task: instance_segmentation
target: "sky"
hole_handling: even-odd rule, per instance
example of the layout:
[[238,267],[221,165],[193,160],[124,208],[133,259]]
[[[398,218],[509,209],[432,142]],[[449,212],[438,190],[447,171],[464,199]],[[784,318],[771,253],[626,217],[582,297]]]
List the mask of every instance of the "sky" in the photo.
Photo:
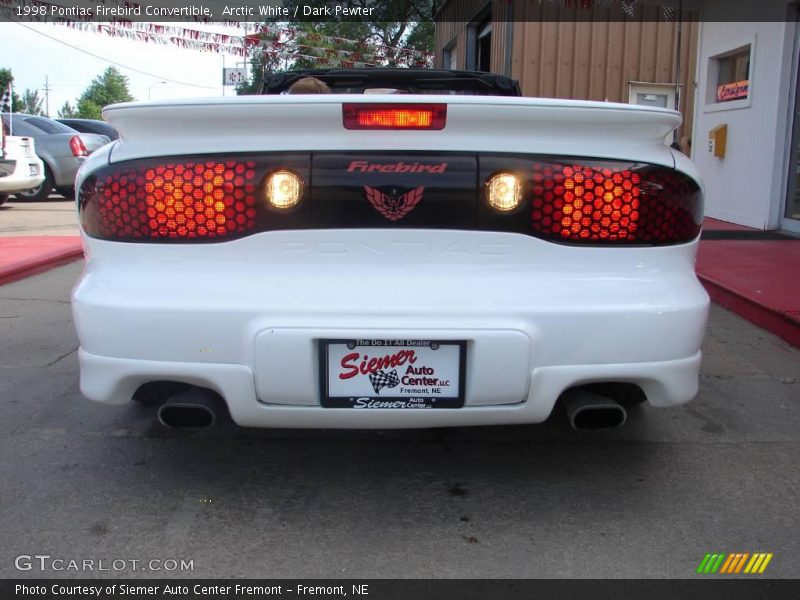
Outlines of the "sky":
[[[101,74],[114,61],[122,74],[129,78],[129,89],[137,100],[173,98],[223,95],[222,80],[223,55],[178,48],[173,46],[133,41],[90,32],[77,31],[62,25],[42,23],[23,23],[1,22],[0,27],[0,68],[10,68],[14,76],[15,91],[21,96],[26,88],[39,89],[40,97],[44,97],[45,80],[49,77],[49,115],[56,118],[58,109],[68,100],[74,107],[75,101],[96,76]],[[241,66],[242,58],[237,56],[224,56],[225,67]],[[216,27],[212,30],[241,36],[240,30]],[[194,29],[202,27],[195,23],[168,23],[173,26],[183,26]],[[227,88],[226,95],[235,95],[235,88]],[[81,50],[101,56],[108,60],[93,57]],[[149,74],[144,74],[131,70],[132,67]],[[57,39],[46,38],[42,33]]]

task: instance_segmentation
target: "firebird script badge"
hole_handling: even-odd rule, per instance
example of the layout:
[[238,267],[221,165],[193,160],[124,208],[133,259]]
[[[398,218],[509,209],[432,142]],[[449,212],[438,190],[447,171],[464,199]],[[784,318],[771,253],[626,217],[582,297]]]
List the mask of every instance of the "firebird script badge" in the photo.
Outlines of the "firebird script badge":
[[418,187],[398,196],[396,190],[393,188],[389,194],[384,193],[377,189],[369,186],[364,186],[367,199],[377,211],[390,221],[396,221],[401,219],[407,215],[422,199],[422,194],[425,187]]

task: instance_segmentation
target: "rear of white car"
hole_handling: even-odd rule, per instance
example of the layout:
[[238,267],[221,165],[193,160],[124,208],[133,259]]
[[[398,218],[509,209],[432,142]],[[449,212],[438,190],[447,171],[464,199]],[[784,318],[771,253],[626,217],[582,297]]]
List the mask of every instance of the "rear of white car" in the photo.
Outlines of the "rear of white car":
[[681,120],[675,112],[605,103],[471,96],[332,96],[279,96],[111,106],[103,114],[120,132],[120,140],[92,155],[78,174],[79,208],[88,263],[73,295],[73,311],[80,340],[81,390],[90,399],[121,405],[148,386],[183,384],[218,394],[238,425],[261,427],[401,428],[533,423],[547,419],[560,397],[593,408],[643,399],[660,408],[688,402],[696,393],[708,299],[693,270],[702,212],[702,192],[694,165],[663,142]]
[[44,169],[42,161],[37,157],[33,137],[7,136],[3,135],[0,141],[0,198],[0,205],[9,194],[26,191],[36,187],[44,180]]

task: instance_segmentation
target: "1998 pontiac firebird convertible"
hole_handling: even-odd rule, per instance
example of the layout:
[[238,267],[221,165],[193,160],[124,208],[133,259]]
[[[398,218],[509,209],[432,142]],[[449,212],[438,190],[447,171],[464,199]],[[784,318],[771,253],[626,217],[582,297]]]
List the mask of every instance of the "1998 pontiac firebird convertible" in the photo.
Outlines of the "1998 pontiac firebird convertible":
[[[104,115],[120,132],[120,139],[91,155],[77,176],[78,207],[88,262],[71,298],[80,344],[81,391],[92,400],[117,404],[135,399],[159,403],[160,420],[170,426],[210,426],[217,411],[227,411],[239,425],[261,427],[393,428],[535,423],[545,420],[560,400],[576,428],[620,426],[633,403],[669,408],[695,396],[709,298],[693,274],[702,217],[702,186],[693,163],[664,142],[682,120],[675,111],[630,105],[520,97],[518,83],[505,77],[475,72],[371,69],[294,72],[272,75],[259,96],[121,104],[105,108]],[[312,75],[327,84],[331,94],[286,94],[295,80]]]

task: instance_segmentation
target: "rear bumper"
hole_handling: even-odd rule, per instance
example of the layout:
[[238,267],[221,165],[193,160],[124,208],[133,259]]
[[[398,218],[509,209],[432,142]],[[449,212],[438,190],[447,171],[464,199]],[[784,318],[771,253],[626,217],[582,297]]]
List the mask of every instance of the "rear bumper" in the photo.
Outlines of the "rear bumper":
[[77,173],[80,168],[86,161],[87,157],[61,156],[57,157],[53,157],[51,164],[54,181],[55,185],[59,187],[71,187],[75,185]]
[[[37,187],[44,179],[43,163],[38,159],[25,159],[21,160],[17,160],[14,172],[4,177],[0,177],[0,193],[11,193],[22,192]],[[31,167],[36,167],[36,175],[31,175]]]
[[126,403],[141,383],[162,379],[184,382],[214,390],[225,399],[232,418],[238,425],[250,427],[306,428],[415,428],[540,423],[548,418],[561,392],[573,386],[596,381],[624,381],[636,383],[643,389],[651,405],[665,407],[686,403],[696,395],[701,357],[700,352],[687,358],[670,361],[622,364],[546,366],[535,368],[530,375],[529,390],[522,402],[509,405],[470,406],[460,409],[422,409],[414,410],[370,409],[334,409],[317,406],[297,406],[266,404],[258,401],[255,391],[255,377],[252,369],[244,365],[151,361],[97,356],[80,349],[81,392],[90,399],[113,403]]
[[[240,425],[270,427],[422,427],[541,422],[548,417],[561,391],[579,384],[614,381],[639,384],[653,406],[672,406],[688,401],[696,394],[702,341],[709,299],[693,273],[694,244],[661,248],[579,248],[555,245],[522,235],[483,232],[330,230],[270,232],[231,242],[201,246],[129,244],[88,240],[88,264],[73,293],[73,313],[81,345],[81,389],[89,399],[124,404],[141,384],[159,380],[180,381],[212,389],[223,395],[234,418]],[[466,340],[465,408],[414,410],[321,408],[318,343],[325,339]]]

